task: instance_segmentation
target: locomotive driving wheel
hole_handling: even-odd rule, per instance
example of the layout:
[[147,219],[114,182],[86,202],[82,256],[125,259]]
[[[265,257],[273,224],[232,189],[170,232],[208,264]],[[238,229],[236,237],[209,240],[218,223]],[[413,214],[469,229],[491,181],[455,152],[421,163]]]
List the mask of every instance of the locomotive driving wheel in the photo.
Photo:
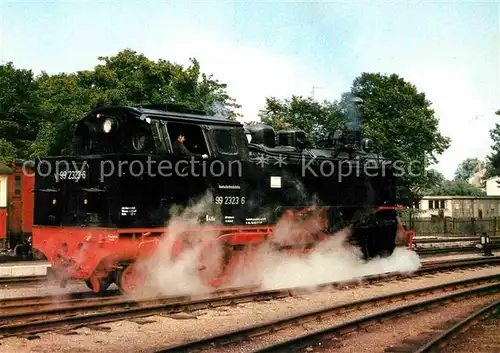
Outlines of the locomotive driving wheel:
[[146,278],[146,273],[145,269],[140,268],[136,262],[132,262],[125,267],[117,271],[116,276],[116,284],[120,290],[124,294],[132,294],[136,293],[141,290],[144,286]]
[[230,246],[217,240],[209,241],[204,244],[199,257],[198,268],[199,277],[202,282],[212,287],[217,288],[228,282],[232,274],[237,258],[231,246]]
[[96,276],[91,276],[90,278],[85,281],[87,287],[97,294],[103,294],[108,289],[112,282],[107,277],[105,278],[100,279],[95,277]]

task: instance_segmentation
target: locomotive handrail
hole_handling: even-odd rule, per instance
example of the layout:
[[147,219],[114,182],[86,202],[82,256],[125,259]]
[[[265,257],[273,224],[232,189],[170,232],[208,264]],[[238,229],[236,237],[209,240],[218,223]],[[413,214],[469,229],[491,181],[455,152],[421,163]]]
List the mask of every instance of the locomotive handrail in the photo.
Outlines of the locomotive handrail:
[[53,193],[58,192],[61,190],[59,189],[32,189],[31,193],[32,191],[33,193],[38,192],[46,192],[50,193],[49,192]]
[[141,235],[141,241],[144,241],[144,238],[151,235],[153,233],[151,232],[143,232]]
[[[106,189],[92,188],[82,188],[81,191],[89,192],[90,193],[107,192],[107,190]],[[77,190],[75,191],[79,191],[81,190]]]

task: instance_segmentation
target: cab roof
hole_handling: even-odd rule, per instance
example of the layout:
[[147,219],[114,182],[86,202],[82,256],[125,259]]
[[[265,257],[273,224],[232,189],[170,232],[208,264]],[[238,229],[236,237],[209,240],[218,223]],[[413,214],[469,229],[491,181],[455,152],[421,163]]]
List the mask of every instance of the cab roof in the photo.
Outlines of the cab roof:
[[238,127],[243,127],[243,124],[237,121],[222,117],[211,116],[202,111],[188,108],[182,105],[168,104],[163,104],[159,105],[127,106],[111,106],[95,108],[85,116],[88,117],[97,114],[122,114],[127,113],[138,118],[138,119],[145,116],[152,119],[156,119],[165,121],[188,122],[203,125],[220,125]]

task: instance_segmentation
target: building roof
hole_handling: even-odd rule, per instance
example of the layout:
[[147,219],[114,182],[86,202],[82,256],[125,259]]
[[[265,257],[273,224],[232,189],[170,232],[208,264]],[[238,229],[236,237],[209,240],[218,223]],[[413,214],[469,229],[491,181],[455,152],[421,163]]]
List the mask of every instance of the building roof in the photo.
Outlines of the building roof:
[[483,199],[500,199],[500,195],[498,196],[491,195],[489,196],[450,196],[446,195],[438,196],[432,195],[434,196],[424,196],[423,195],[422,200],[433,200],[440,199],[438,200],[445,199],[460,199],[464,200]]
[[499,179],[500,177],[500,176],[493,176],[485,180],[486,182],[492,180]]
[[4,163],[0,162],[0,175],[12,174],[13,172],[13,170],[6,165]]

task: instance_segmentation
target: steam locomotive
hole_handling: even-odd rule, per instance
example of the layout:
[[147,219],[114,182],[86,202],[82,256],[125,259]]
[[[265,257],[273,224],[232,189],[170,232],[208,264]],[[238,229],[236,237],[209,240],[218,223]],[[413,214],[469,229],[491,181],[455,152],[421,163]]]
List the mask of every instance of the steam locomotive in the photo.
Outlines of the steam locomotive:
[[[366,259],[390,255],[397,245],[396,235],[403,230],[395,209],[402,207],[401,188],[391,163],[373,152],[373,141],[362,138],[359,124],[347,124],[347,130],[334,132],[317,146],[311,144],[302,130],[275,131],[265,124],[244,125],[237,121],[208,115],[181,105],[162,104],[136,107],[128,106],[95,108],[79,121],[74,135],[77,151],[73,155],[41,158],[36,161],[33,238],[33,248],[44,254],[59,275],[63,286],[68,278],[82,279],[96,293],[103,292],[114,282],[123,293],[133,293],[143,287],[147,280],[147,270],[140,264],[158,253],[167,239],[173,260],[185,251],[196,247],[200,249],[197,270],[201,280],[213,287],[229,284],[237,265],[260,246],[265,245],[276,251],[308,253],[343,229],[351,229],[346,242],[360,251],[360,256]],[[181,135],[185,137],[184,145],[194,155],[184,156],[173,153],[175,140]],[[172,230],[172,222],[182,217],[190,219],[181,230]]]

